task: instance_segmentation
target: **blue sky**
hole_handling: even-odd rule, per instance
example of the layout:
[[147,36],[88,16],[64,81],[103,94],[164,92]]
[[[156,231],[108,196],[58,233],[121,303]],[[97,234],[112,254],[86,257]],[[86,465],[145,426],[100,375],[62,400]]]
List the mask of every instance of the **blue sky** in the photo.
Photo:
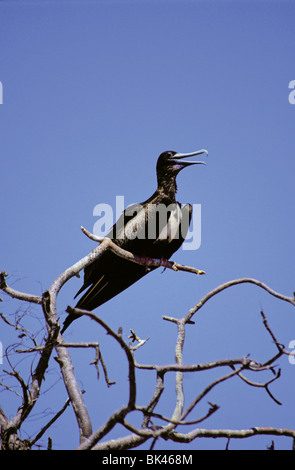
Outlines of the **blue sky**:
[[[181,317],[206,293],[223,282],[240,277],[254,277],[287,296],[295,290],[294,267],[294,142],[295,108],[288,100],[290,81],[295,79],[294,56],[294,1],[113,1],[11,1],[0,3],[0,80],[3,86],[3,102],[0,106],[1,204],[0,210],[1,230],[0,268],[10,274],[9,281],[17,289],[38,294],[47,289],[61,272],[91,251],[95,245],[80,232],[81,224],[91,231],[96,220],[92,211],[99,202],[115,206],[116,195],[124,195],[126,205],[147,199],[156,188],[155,166],[158,155],[169,148],[183,153],[206,147],[208,151],[207,165],[185,169],[178,177],[178,201],[202,205],[202,243],[197,251],[180,250],[172,257],[175,261],[205,270],[207,274],[198,278],[190,274],[155,271],[95,312],[116,329],[121,325],[126,340],[131,327],[141,337],[152,337],[137,354],[137,361],[144,363],[169,363],[174,361],[175,326],[162,321],[162,314]],[[276,351],[261,323],[259,312],[262,307],[278,339],[287,346],[295,337],[294,308],[275,299],[253,286],[242,285],[230,289],[208,303],[187,332],[184,361],[193,363],[247,355],[261,361]],[[213,428],[242,428],[258,426],[294,427],[294,404],[293,395],[295,367],[285,357],[280,362],[283,377],[272,386],[273,393],[284,405],[278,406],[260,389],[249,388],[237,379],[214,390],[209,399],[222,406],[205,424]],[[120,351],[105,334],[85,318],[71,325],[66,336],[67,341],[100,341],[110,377],[118,383],[109,390],[88,365],[93,353],[72,352],[75,368],[82,387],[88,390],[85,397],[95,428],[126,400],[126,365]],[[74,448],[79,440],[70,408],[54,429],[54,447]],[[66,400],[65,390],[58,378],[57,365],[52,361],[47,384],[57,382],[47,398],[50,410],[58,410]],[[205,387],[213,376],[204,374],[185,378],[187,405],[200,388]],[[152,396],[155,378],[152,374],[139,374],[138,403],[146,403]],[[61,318],[81,284],[81,280],[74,279],[62,290],[58,305]],[[230,448],[265,448],[272,440],[268,437],[230,443]],[[224,448],[226,441],[194,441],[187,449]],[[27,433],[33,435],[44,418],[41,405],[31,417]],[[171,388],[161,412],[169,414],[174,404],[173,375],[166,381]],[[13,313],[20,305],[2,294],[2,312]],[[42,313],[34,308],[31,313],[32,328],[42,329]],[[5,348],[11,340],[11,330],[1,325],[1,342]],[[276,448],[290,448],[290,440],[276,438]],[[3,395],[4,406],[15,412],[8,397]],[[117,427],[111,437],[128,433]],[[102,411],[97,402],[106,404]]]

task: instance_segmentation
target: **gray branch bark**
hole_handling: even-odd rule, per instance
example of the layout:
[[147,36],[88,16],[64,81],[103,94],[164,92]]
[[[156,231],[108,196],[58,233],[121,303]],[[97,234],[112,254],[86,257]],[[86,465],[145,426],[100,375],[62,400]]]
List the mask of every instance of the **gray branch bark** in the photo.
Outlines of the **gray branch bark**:
[[[131,335],[132,341],[138,341],[138,345],[134,347],[124,341],[120,333],[116,333],[101,319],[89,311],[68,307],[67,311],[83,315],[96,323],[98,327],[103,328],[112,339],[119,344],[126,359],[129,370],[128,379],[129,395],[128,402],[110,416],[108,420],[93,432],[90,416],[77,380],[69,351],[69,347],[94,347],[96,351],[95,363],[97,368],[100,359],[103,366],[107,383],[111,384],[107,378],[107,369],[103,361],[97,343],[73,344],[65,343],[59,332],[60,328],[57,309],[57,297],[65,283],[100,256],[106,250],[112,250],[119,256],[139,264],[146,264],[146,260],[141,259],[133,254],[119,248],[110,239],[99,239],[83,229],[84,233],[90,238],[101,243],[91,253],[64,271],[41,297],[16,291],[7,285],[5,271],[0,272],[0,289],[10,297],[42,306],[47,333],[43,346],[37,345],[35,341],[32,349],[15,351],[23,354],[37,351],[40,355],[37,365],[32,371],[29,386],[9,361],[12,371],[7,373],[18,381],[22,390],[22,403],[13,417],[9,419],[0,407],[0,420],[2,448],[30,448],[44,433],[52,423],[62,416],[64,410],[71,402],[80,434],[80,443],[77,449],[124,449],[136,447],[148,440],[152,440],[152,447],[159,438],[168,439],[180,443],[190,442],[199,438],[217,438],[221,437],[241,439],[258,435],[286,436],[295,439],[295,431],[291,429],[281,429],[261,426],[243,430],[215,429],[202,429],[198,427],[186,433],[179,432],[176,428],[186,425],[199,424],[218,410],[218,405],[212,403],[204,415],[197,419],[188,419],[189,415],[214,387],[234,377],[238,377],[252,387],[262,387],[275,402],[280,403],[272,394],[269,388],[273,381],[279,379],[280,371],[274,374],[274,363],[278,358],[287,353],[285,349],[278,341],[268,324],[266,317],[262,312],[263,323],[277,349],[276,353],[262,364],[248,357],[221,360],[200,364],[184,364],[183,355],[186,329],[193,323],[192,319],[209,300],[224,290],[243,283],[253,284],[280,300],[295,305],[294,297],[284,295],[275,291],[265,284],[252,278],[241,278],[224,283],[211,291],[201,299],[181,319],[165,316],[164,320],[174,323],[177,327],[175,346],[175,363],[163,365],[138,363],[135,358],[135,351],[144,345],[147,340],[140,340],[133,331]],[[48,424],[31,440],[20,441],[17,433],[26,420],[38,400],[43,381],[53,350],[57,352],[57,360],[69,399],[64,406]],[[221,370],[225,368],[230,370],[216,379],[197,395],[185,409],[184,401],[183,374],[195,373],[211,369]],[[138,406],[136,400],[137,394],[136,369],[154,371],[156,379],[154,392],[147,406]],[[156,410],[160,405],[165,387],[165,374],[175,373],[175,401],[171,416],[165,416]],[[149,260],[150,266],[162,266],[177,271],[182,270],[197,274],[205,274],[201,270],[161,260]],[[243,373],[246,369],[255,372],[270,371],[272,378],[264,383],[254,382],[246,378]],[[113,440],[100,442],[116,424],[121,424],[129,431],[129,435]],[[140,429],[130,424],[127,417],[133,413],[139,413],[143,416]],[[161,426],[153,426],[153,417],[163,422]],[[1,315],[8,325],[13,325]]]

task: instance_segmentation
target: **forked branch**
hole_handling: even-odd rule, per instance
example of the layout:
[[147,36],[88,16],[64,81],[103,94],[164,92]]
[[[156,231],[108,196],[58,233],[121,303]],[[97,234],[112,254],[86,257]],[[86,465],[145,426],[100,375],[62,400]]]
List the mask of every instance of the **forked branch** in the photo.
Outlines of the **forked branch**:
[[[209,437],[244,438],[256,435],[282,435],[295,438],[295,430],[260,427],[254,427],[246,430],[212,429],[202,429],[198,428],[186,433],[177,432],[178,426],[199,424],[219,409],[218,405],[209,403],[210,409],[200,417],[191,419],[187,418],[213,388],[233,377],[238,377],[250,386],[264,388],[268,394],[276,403],[281,404],[272,394],[269,388],[273,381],[280,377],[280,371],[274,372],[274,361],[287,352],[279,342],[269,326],[265,316],[262,311],[263,323],[277,349],[275,354],[262,364],[248,357],[233,359],[221,359],[207,363],[184,364],[183,356],[186,328],[193,323],[192,318],[208,301],[224,290],[237,285],[247,283],[255,285],[277,298],[295,306],[295,297],[282,295],[261,282],[251,278],[241,278],[224,283],[205,295],[184,317],[179,319],[167,316],[162,318],[177,325],[175,348],[175,363],[163,365],[155,364],[139,364],[135,359],[136,350],[145,344],[147,340],[141,340],[131,329],[131,339],[139,342],[137,346],[127,345],[120,334],[115,332],[101,319],[89,311],[68,307],[67,312],[86,316],[105,330],[121,347],[127,359],[129,373],[128,378],[129,394],[128,403],[112,414],[106,422],[93,432],[89,414],[76,378],[68,348],[93,347],[97,353],[93,362],[98,371],[98,362],[102,364],[107,384],[111,384],[107,376],[106,368],[97,343],[65,343],[59,332],[57,305],[57,297],[64,284],[108,250],[113,251],[116,255],[135,263],[143,265],[147,268],[160,266],[176,271],[180,270],[198,274],[205,274],[200,270],[161,259],[143,259],[119,247],[110,239],[96,237],[83,228],[83,232],[91,239],[99,244],[91,253],[64,271],[41,297],[17,291],[7,285],[5,271],[0,272],[0,288],[13,298],[41,305],[46,323],[47,333],[44,343],[40,346],[34,341],[34,347],[26,350],[14,350],[23,353],[36,352],[40,354],[36,367],[32,369],[30,383],[26,383],[12,365],[10,375],[14,377],[22,387],[22,404],[13,418],[9,419],[0,407],[0,423],[3,436],[12,433],[16,440],[16,433],[30,413],[39,397],[43,379],[54,348],[58,354],[57,359],[69,398],[64,406],[37,435],[28,445],[33,445],[56,419],[60,416],[71,401],[75,413],[81,437],[79,449],[125,449],[135,447],[151,438],[153,446],[158,438],[169,439],[176,442],[188,442],[201,437]],[[230,372],[218,377],[197,394],[190,404],[184,407],[184,393],[183,375],[212,369],[219,370],[224,367],[229,368]],[[136,402],[137,390],[136,369],[155,372],[156,376],[155,390],[147,406],[138,406]],[[164,378],[167,373],[175,373],[175,402],[171,416],[166,416],[156,410],[163,398],[165,389]],[[99,443],[118,422],[132,434],[110,441]],[[245,370],[255,373],[267,370],[273,374],[271,379],[264,383],[254,382],[244,375]],[[128,415],[134,413],[142,413],[141,427],[135,427],[128,419]],[[154,426],[152,419],[163,421],[162,425]],[[1,319],[12,326],[3,314]]]

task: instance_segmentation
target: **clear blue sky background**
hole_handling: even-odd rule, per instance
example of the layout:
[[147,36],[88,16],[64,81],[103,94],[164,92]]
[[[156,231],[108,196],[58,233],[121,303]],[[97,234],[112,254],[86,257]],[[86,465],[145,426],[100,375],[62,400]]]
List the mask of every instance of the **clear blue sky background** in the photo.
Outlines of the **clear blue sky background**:
[[[1,1],[0,6],[0,80],[3,85],[3,102],[0,106],[1,205],[0,209],[1,231],[0,269],[9,272],[9,282],[19,290],[41,294],[61,272],[92,250],[95,245],[80,232],[81,224],[92,231],[95,220],[93,209],[97,203],[115,204],[115,195],[124,195],[126,204],[144,201],[156,188],[155,164],[159,153],[169,148],[183,153],[205,147],[209,152],[207,167],[186,168],[178,178],[178,201],[202,204],[202,245],[196,252],[180,250],[173,258],[177,262],[204,269],[208,275],[198,278],[190,274],[156,271],[96,311],[114,330],[122,326],[125,340],[131,327],[142,338],[152,338],[135,356],[140,363],[174,363],[175,326],[162,320],[162,314],[181,317],[207,292],[225,281],[248,276],[261,280],[279,292],[289,295],[295,290],[294,267],[294,242],[295,106],[288,103],[289,82],[295,79],[294,54],[294,27],[295,5],[293,1],[109,1]],[[262,324],[259,312],[262,307],[279,341],[287,346],[295,337],[295,308],[271,297],[252,285],[233,287],[209,302],[195,319],[197,323],[188,329],[184,351],[186,364],[247,355],[261,362],[276,351]],[[280,362],[282,377],[270,387],[283,406],[276,405],[262,389],[249,387],[237,378],[215,389],[207,398],[222,408],[203,425],[214,428],[246,428],[256,426],[294,427],[294,368],[285,356]],[[73,351],[75,368],[81,387],[87,390],[85,397],[95,429],[127,400],[127,364],[119,348],[89,320],[81,319],[69,327],[66,336],[67,341],[99,341],[111,380],[118,383],[108,390],[102,378],[97,382],[94,367],[89,365],[94,352]],[[52,360],[43,391],[49,390],[33,413],[23,435],[32,435],[65,403],[66,395],[57,364]],[[53,437],[53,448],[74,448],[78,442],[78,432],[71,408],[48,434]],[[186,406],[214,378],[226,370],[185,377]],[[138,375],[138,405],[145,404],[152,397],[156,377],[150,372]],[[65,319],[64,310],[82,283],[76,278],[64,288],[59,298],[59,314]],[[174,378],[173,374],[165,379],[169,391],[158,411],[169,416],[174,405]],[[243,441],[231,441],[230,448],[265,448],[273,438],[259,438]],[[28,311],[27,325],[39,332],[38,341],[42,339],[42,312],[35,308]],[[201,440],[184,447],[190,449],[225,448],[226,440]],[[21,306],[2,294],[1,310],[8,315]],[[1,393],[1,404],[10,416],[17,412],[10,396]],[[0,338],[4,348],[12,341],[12,331],[2,324]],[[275,438],[277,448],[291,448],[290,439]],[[196,419],[209,409],[206,401],[189,418]],[[118,426],[112,433],[112,438],[129,433]],[[165,448],[181,448],[171,443],[164,443]],[[27,367],[29,363],[23,360],[17,368]],[[8,366],[4,358],[0,373]]]

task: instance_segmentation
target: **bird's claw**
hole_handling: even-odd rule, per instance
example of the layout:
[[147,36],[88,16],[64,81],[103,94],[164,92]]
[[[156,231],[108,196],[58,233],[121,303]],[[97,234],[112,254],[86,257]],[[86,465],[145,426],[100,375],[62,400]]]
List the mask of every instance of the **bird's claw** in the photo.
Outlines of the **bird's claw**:
[[164,268],[162,272],[162,273],[167,269],[168,265],[168,260],[163,258],[161,258],[161,266],[164,266]]
[[151,268],[149,266],[152,261],[152,259],[148,257],[141,257],[140,260],[141,264],[145,265],[146,271],[150,271]]

